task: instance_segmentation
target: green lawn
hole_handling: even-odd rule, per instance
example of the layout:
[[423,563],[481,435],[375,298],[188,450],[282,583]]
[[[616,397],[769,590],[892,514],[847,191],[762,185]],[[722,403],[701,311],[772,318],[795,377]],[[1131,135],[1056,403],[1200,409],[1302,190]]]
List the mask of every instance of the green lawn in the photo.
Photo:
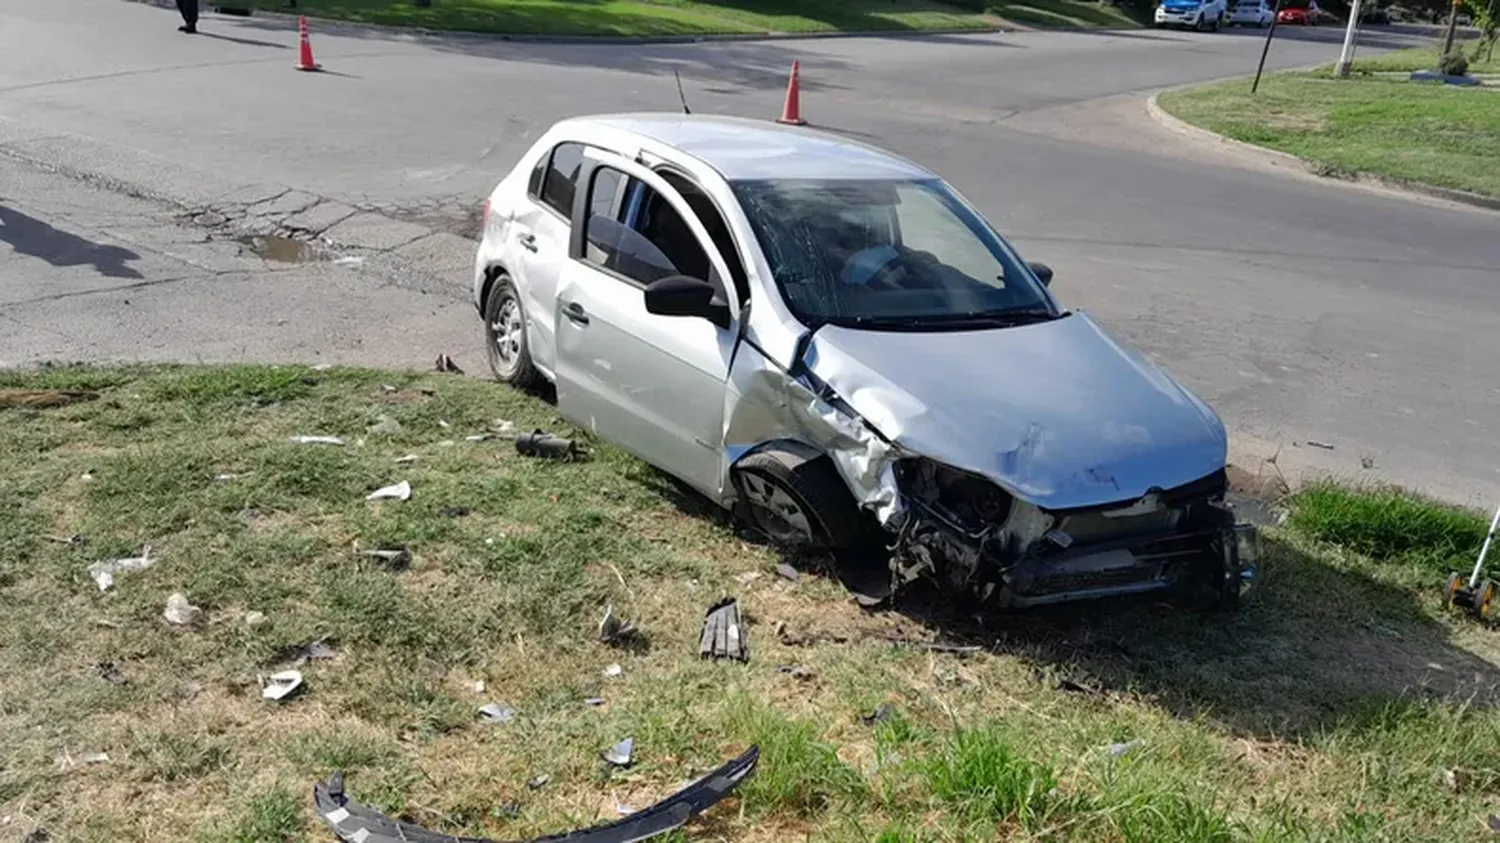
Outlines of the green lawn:
[[[730,0],[698,2],[694,0],[433,0],[431,7],[419,7],[411,0],[300,0],[297,11],[312,15],[387,25],[492,33],[554,35],[591,35],[631,37],[713,34],[802,33],[808,32],[973,29],[992,28],[996,23],[983,15],[928,0]],[[250,0],[254,8],[287,11],[285,0]]]
[[[1500,143],[1500,90],[1463,88],[1364,74],[1341,80],[1321,71],[1312,73],[1281,73],[1263,77],[1258,94],[1251,96],[1248,78],[1160,95],[1163,109],[1186,121],[1236,139],[1287,152],[1309,160],[1330,174],[1365,173],[1398,180],[1465,190],[1500,198],[1500,168],[1496,162]],[[1363,64],[1366,69],[1395,70],[1425,64],[1419,54],[1379,59]]]
[[1137,28],[1143,25],[1142,21],[1131,17],[1128,10],[1109,3],[1080,0],[996,0],[989,5],[991,13],[1005,20],[1034,27],[1085,28]]
[[[1356,72],[1404,72],[1435,69],[1439,53],[1436,47],[1420,47],[1388,52],[1371,56],[1361,56],[1357,53],[1351,68]],[[1470,74],[1500,73],[1500,48],[1497,48],[1495,57],[1484,56],[1489,61],[1478,61],[1474,55],[1476,42],[1470,41],[1462,44],[1466,56],[1470,57]],[[1324,69],[1331,70],[1334,65],[1330,64]]]
[[[272,367],[63,368],[0,375],[0,389],[94,388],[98,398],[61,407],[6,409],[14,394],[0,393],[0,812],[7,840],[250,842],[332,840],[311,813],[310,785],[339,767],[354,798],[443,832],[521,839],[615,818],[618,804],[640,808],[754,742],[764,751],[759,773],[677,840],[778,841],[1328,841],[1477,839],[1500,786],[1499,634],[1441,612],[1437,594],[1446,571],[1466,564],[1483,524],[1419,500],[1318,488],[1294,499],[1290,524],[1267,537],[1264,577],[1239,614],[1215,620],[1151,601],[1021,614],[984,633],[918,599],[905,613],[865,613],[808,559],[797,583],[775,573],[780,560],[643,464],[596,442],[593,460],[561,464],[520,457],[506,440],[468,441],[500,420],[567,433],[551,405],[467,376]],[[701,662],[695,649],[703,610],[727,593],[750,615],[751,663]],[[278,705],[261,700],[258,677],[288,666],[296,648],[325,639],[337,657],[303,664],[304,692]],[[100,591],[88,571],[95,562],[137,555],[147,544],[159,562]],[[596,624],[609,604],[643,633],[628,650],[598,642]],[[968,658],[891,644],[928,642],[943,633],[987,646]],[[598,753],[629,735],[637,742],[634,768],[605,771]],[[176,591],[202,610],[193,624],[169,625],[162,611]],[[504,726],[478,723],[478,705],[508,703],[519,715]],[[400,545],[411,549],[410,565],[391,567],[358,551]],[[370,491],[405,479],[411,499],[367,502]],[[345,446],[292,443],[297,435],[339,435]],[[871,726],[861,719],[884,703],[893,715]]]

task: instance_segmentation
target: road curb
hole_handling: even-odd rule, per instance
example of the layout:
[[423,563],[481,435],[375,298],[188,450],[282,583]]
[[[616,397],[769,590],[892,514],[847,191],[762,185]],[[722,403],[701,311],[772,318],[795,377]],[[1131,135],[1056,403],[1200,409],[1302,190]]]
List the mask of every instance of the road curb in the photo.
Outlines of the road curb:
[[1318,163],[1298,156],[1231,138],[1189,123],[1165,111],[1157,100],[1161,93],[1200,86],[1192,85],[1175,87],[1154,93],[1147,99],[1147,112],[1158,123],[1169,130],[1208,144],[1219,144],[1260,156],[1270,164],[1297,169],[1328,180],[1377,186],[1393,192],[1410,194],[1414,196],[1448,201],[1491,211],[1500,211],[1500,198],[1494,198],[1466,191],[1423,184],[1366,173],[1357,173],[1352,177],[1328,174]]

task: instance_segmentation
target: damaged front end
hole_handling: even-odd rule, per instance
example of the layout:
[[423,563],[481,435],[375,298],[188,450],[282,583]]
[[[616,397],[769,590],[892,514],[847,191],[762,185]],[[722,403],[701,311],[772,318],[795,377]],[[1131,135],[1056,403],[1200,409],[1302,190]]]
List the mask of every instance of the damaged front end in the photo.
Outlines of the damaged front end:
[[950,590],[971,592],[993,607],[1012,608],[1170,590],[1207,605],[1231,609],[1236,604],[1245,584],[1255,576],[1259,540],[1252,525],[1237,523],[1226,501],[1227,477],[1224,469],[1176,489],[1154,490],[1138,499],[1079,508],[1047,510],[1018,498],[987,479],[918,457],[897,461],[895,473],[904,511],[886,527],[895,534],[890,563],[895,588],[928,576]]

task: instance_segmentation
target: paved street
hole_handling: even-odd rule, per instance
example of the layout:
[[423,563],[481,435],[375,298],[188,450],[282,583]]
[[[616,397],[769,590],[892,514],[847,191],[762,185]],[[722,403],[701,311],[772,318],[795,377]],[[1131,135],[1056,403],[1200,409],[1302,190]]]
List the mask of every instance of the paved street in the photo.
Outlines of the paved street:
[[[445,350],[475,371],[482,363],[473,311],[463,301],[475,206],[527,145],[555,118],[592,111],[677,108],[676,68],[693,111],[775,117],[793,57],[802,60],[804,115],[815,124],[912,155],[955,182],[1029,257],[1055,266],[1058,293],[1164,363],[1226,416],[1241,456],[1281,452],[1282,469],[1316,468],[1410,483],[1459,499],[1500,497],[1500,446],[1484,434],[1500,403],[1500,384],[1489,374],[1500,347],[1500,216],[1332,184],[1202,150],[1144,117],[1144,93],[1162,86],[1252,72],[1264,37],[1259,31],[1051,33],[658,45],[538,44],[397,36],[314,21],[314,49],[330,74],[295,73],[296,28],[279,19],[207,17],[200,37],[179,36],[171,12],[121,0],[55,0],[0,10],[0,215],[0,363],[89,358],[334,360],[424,366]],[[328,233],[347,261],[270,265],[244,250],[237,234],[280,224]],[[1335,59],[1341,30],[1280,30],[1268,65],[1289,68]],[[1413,37],[1393,31],[1370,36],[1363,50],[1409,45]]]

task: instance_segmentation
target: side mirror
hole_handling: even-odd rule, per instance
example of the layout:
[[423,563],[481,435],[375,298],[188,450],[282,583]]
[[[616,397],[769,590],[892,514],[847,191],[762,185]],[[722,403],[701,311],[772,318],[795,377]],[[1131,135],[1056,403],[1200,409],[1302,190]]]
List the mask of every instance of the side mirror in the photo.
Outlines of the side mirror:
[[1032,262],[1028,264],[1032,271],[1044,286],[1049,286],[1053,276],[1053,270],[1045,264],[1036,262]]
[[644,294],[645,307],[648,312],[656,315],[698,317],[706,319],[722,328],[728,328],[730,324],[730,311],[726,304],[714,300],[715,288],[706,281],[688,276],[678,275],[659,279],[646,287]]

